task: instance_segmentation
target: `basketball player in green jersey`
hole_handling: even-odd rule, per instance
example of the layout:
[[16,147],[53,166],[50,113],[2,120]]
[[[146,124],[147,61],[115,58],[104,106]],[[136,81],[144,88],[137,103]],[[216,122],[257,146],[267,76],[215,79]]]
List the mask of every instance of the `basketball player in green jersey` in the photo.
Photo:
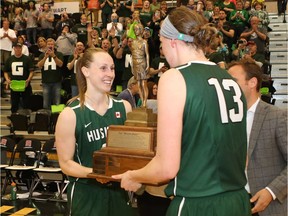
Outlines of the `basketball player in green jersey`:
[[113,177],[121,180],[121,186],[130,191],[137,191],[143,183],[169,182],[165,192],[168,197],[174,197],[167,211],[168,216],[182,215],[213,216],[246,216],[251,215],[249,196],[244,188],[246,182],[245,171],[247,141],[246,134],[246,102],[239,86],[227,72],[205,58],[203,50],[209,43],[211,38],[216,32],[215,28],[206,25],[202,16],[185,7],[180,7],[173,10],[163,22],[160,32],[160,37],[163,51],[168,62],[172,68],[162,75],[159,82],[158,97],[157,150],[155,157],[144,168],[127,172]]
[[122,125],[126,119],[126,113],[131,111],[131,105],[126,101],[112,99],[108,94],[115,76],[113,61],[109,54],[101,49],[88,49],[78,61],[76,76],[79,89],[79,95],[71,99],[70,103],[61,113],[58,119],[56,129],[56,144],[59,161],[62,171],[69,177],[68,198],[71,215],[92,216],[90,215],[112,216],[121,215],[125,216],[134,215],[134,210],[131,206],[127,205],[128,197],[128,193],[121,189],[119,183],[101,183],[94,179],[88,179],[86,175],[92,172],[92,164],[93,152],[105,147],[108,125]]

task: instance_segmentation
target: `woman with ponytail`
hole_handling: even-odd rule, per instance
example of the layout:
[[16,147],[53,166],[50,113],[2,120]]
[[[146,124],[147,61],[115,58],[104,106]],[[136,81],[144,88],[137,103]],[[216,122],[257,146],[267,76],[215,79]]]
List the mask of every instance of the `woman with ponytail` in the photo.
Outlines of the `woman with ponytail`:
[[110,125],[123,125],[126,119],[126,113],[132,110],[131,105],[126,101],[112,99],[109,94],[115,75],[113,60],[108,53],[101,49],[97,48],[90,48],[85,51],[83,55],[77,62],[76,69],[77,67],[76,75],[79,92],[79,95],[70,100],[67,107],[62,111],[57,121],[55,137],[59,162],[62,170],[69,178],[68,192],[67,192],[70,210],[70,215],[88,216],[92,215],[111,216],[119,215],[124,216],[130,216],[135,215],[131,206],[127,205],[129,198],[127,193],[121,188],[119,183],[104,182],[100,182],[95,179],[90,179],[86,176],[92,172],[93,152],[99,150],[106,145],[107,130]]
[[246,130],[246,103],[242,92],[237,84],[227,72],[206,59],[203,50],[210,42],[215,32],[213,28],[206,24],[204,18],[200,15],[186,7],[180,7],[173,10],[164,20],[160,32],[160,38],[164,54],[171,68],[162,75],[159,82],[157,98],[158,102],[157,147],[156,155],[143,169],[127,171],[123,174],[112,176],[116,179],[121,179],[121,187],[129,191],[137,191],[143,184],[168,182],[165,192],[167,197],[173,198],[166,214],[167,216],[184,215],[210,216],[214,215],[229,216],[246,216],[251,215],[249,196],[244,187],[246,183],[245,171],[247,145]]

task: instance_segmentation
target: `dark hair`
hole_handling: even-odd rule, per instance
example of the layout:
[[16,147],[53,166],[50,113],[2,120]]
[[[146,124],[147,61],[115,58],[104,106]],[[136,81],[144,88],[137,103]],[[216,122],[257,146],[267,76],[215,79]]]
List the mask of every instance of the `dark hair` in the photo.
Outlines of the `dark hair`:
[[216,28],[209,25],[203,16],[192,10],[184,6],[180,6],[180,7],[173,10],[169,15],[169,19],[170,21],[177,30],[181,33],[183,33],[194,37],[194,41],[191,44],[197,49],[203,49],[208,46],[213,35],[214,35],[218,32]]
[[229,64],[228,65],[228,69],[234,66],[241,66],[246,74],[246,80],[249,80],[254,77],[257,79],[257,88],[256,86],[257,91],[260,91],[261,86],[263,78],[263,73],[261,69],[253,60],[249,59],[243,59],[239,61],[234,61]]
[[61,30],[63,31],[63,29],[67,26],[69,30],[67,31],[70,32],[70,26],[67,24],[66,24],[62,26]]
[[32,9],[35,10],[36,10],[36,5],[35,1],[29,0],[27,3],[27,9],[30,10],[30,2],[34,3],[33,4],[33,5]]
[[153,89],[154,85],[158,85],[152,81],[148,81],[147,83],[148,93],[148,99],[157,99],[157,95],[154,95],[153,93]]

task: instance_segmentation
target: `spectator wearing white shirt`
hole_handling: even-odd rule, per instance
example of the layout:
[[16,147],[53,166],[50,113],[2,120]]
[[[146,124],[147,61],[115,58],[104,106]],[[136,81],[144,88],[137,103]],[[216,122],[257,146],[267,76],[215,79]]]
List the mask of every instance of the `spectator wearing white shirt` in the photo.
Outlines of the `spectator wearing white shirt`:
[[111,18],[111,22],[107,24],[107,28],[108,32],[115,30],[115,35],[117,36],[121,36],[123,31],[123,24],[119,22],[118,21],[118,15],[116,13],[112,13]]
[[2,27],[0,30],[0,41],[1,59],[1,69],[3,69],[3,65],[11,55],[12,47],[13,41],[14,43],[17,39],[15,32],[15,31],[9,28],[9,24],[10,24],[9,20],[4,20],[2,26]]

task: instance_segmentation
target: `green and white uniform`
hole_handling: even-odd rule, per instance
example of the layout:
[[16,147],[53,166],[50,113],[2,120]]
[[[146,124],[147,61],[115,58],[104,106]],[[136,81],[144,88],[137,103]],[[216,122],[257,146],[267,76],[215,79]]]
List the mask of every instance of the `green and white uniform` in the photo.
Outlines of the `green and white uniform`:
[[[80,104],[78,100],[76,100],[69,105],[72,108],[76,115],[76,128],[75,132],[76,142],[74,157],[74,161],[86,167],[92,167],[93,161],[93,152],[99,150],[106,144],[107,130],[110,125],[123,125],[126,119],[126,111],[122,100],[116,100],[109,97],[109,106],[107,112],[102,116],[97,113],[92,107],[87,104],[82,108],[80,108]],[[126,216],[133,215],[134,209],[128,205],[127,206],[128,197],[127,193],[121,189],[119,183],[115,183],[101,184],[94,179],[69,177],[68,198],[70,205],[70,211],[72,215],[87,216],[99,215],[104,216],[115,216],[121,215]]]
[[167,216],[183,215],[211,216],[215,215],[224,216],[243,216],[250,215],[250,207],[248,195],[244,188],[246,183],[246,179],[244,171],[245,167],[247,145],[246,130],[246,103],[244,96],[236,82],[232,78],[226,71],[221,69],[212,62],[191,62],[177,68],[184,78],[186,86],[186,98],[183,117],[183,125],[180,168],[178,174],[169,184],[165,191],[167,196],[175,196],[168,210]]

